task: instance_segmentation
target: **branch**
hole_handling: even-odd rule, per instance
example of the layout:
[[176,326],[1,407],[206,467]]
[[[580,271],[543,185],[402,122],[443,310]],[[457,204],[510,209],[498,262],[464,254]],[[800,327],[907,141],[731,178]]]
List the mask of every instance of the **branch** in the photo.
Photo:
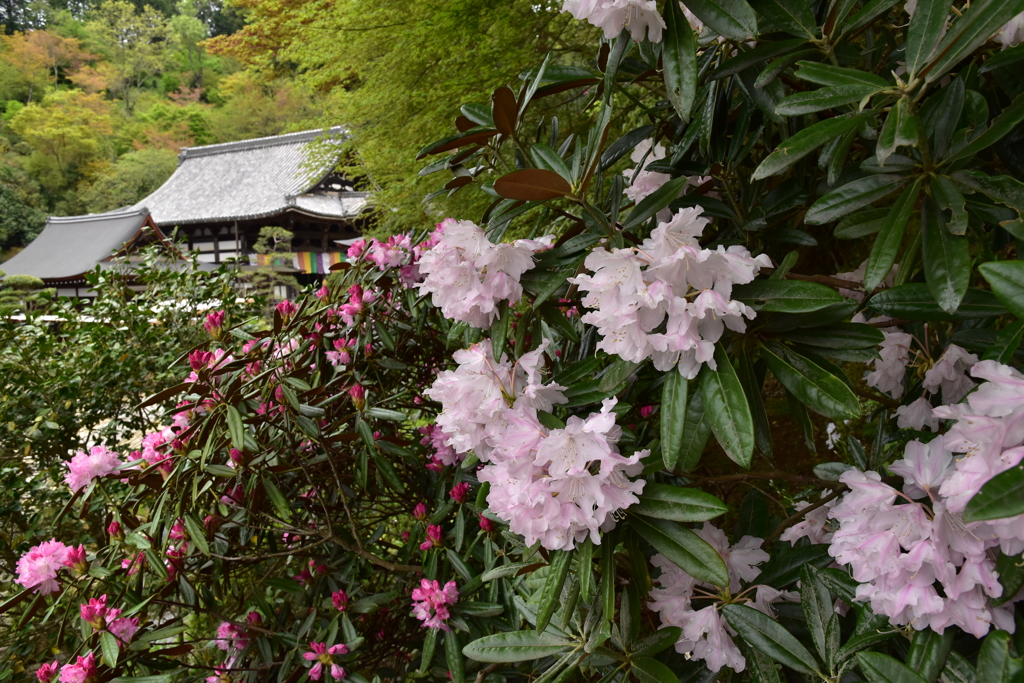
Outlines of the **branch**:
[[682,475],[693,481],[687,486],[697,486],[707,483],[722,483],[779,479],[801,484],[808,484],[817,486],[821,488],[832,487],[834,483],[817,477],[794,474],[776,470],[765,472],[753,472],[711,477],[704,477],[688,474]]
[[477,675],[475,679],[474,683],[482,683],[487,676],[495,671],[500,667],[500,663],[492,663],[480,670]]
[[389,571],[396,572],[408,572],[421,573],[424,569],[420,566],[396,564],[384,560],[364,549],[355,548],[345,542],[336,536],[332,536],[330,539],[346,550],[350,551],[376,565]]
[[[787,279],[799,280],[821,284],[832,287],[859,291],[863,291],[863,283],[834,277],[825,275],[804,275],[793,273],[787,273],[784,277]],[[762,267],[759,272],[762,275],[769,275],[775,272],[775,268]]]
[[789,527],[798,521],[807,514],[825,505],[838,497],[848,489],[845,484],[839,483],[834,491],[813,504],[798,511],[783,521],[769,536],[765,538],[762,544],[762,549],[769,545],[780,536]]

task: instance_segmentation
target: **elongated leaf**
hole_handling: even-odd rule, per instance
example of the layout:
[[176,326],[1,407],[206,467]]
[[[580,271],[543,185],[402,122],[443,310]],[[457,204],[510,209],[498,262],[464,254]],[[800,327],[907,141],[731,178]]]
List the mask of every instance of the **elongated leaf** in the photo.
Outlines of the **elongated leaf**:
[[711,431],[710,425],[704,410],[699,389],[694,391],[688,402],[685,425],[682,441],[682,451],[676,466],[682,471],[687,472],[692,471],[697,465],[709,438]]
[[817,38],[818,33],[818,24],[808,4],[802,0],[793,0],[788,2],[784,0],[752,0],[751,4],[756,11],[783,30],[797,37]]
[[226,415],[228,424],[230,439],[233,447],[239,450],[245,450],[244,440],[245,430],[241,415],[236,407],[227,404],[226,409]]
[[683,438],[688,401],[688,380],[677,371],[669,371],[665,376],[662,392],[662,400],[660,416],[660,431],[663,462],[666,470],[673,471],[682,453],[683,445]]
[[835,303],[842,302],[843,298],[838,292],[824,285],[797,280],[755,280],[747,284],[735,286],[733,290],[733,297],[750,305],[757,311],[791,313],[806,313],[816,311]]
[[673,646],[679,639],[682,632],[681,628],[671,626],[667,627],[663,627],[638,643],[633,651],[633,655],[637,657],[645,657],[657,654]]
[[905,60],[907,73],[913,77],[926,62],[933,52],[944,32],[949,11],[949,4],[947,0],[920,0],[914,13],[908,28],[905,46]]
[[118,660],[120,648],[117,638],[113,634],[108,631],[102,631],[99,636],[100,644],[104,662],[107,666],[112,668],[116,667]]
[[1024,513],[1024,466],[1018,465],[997,475],[988,481],[968,503],[964,511],[963,516],[965,522],[973,522],[1011,517]]
[[210,553],[205,533],[204,527],[197,522],[191,515],[185,514],[183,518],[184,525],[189,535],[189,539],[201,553],[208,556]]
[[984,278],[988,281],[996,297],[1018,318],[1024,319],[1024,261],[986,262],[979,269]]
[[[997,683],[1010,683],[1009,669],[1009,635],[1004,631],[994,631],[985,638],[978,656],[976,681],[983,681]],[[1017,669],[1019,677],[1020,668],[1018,663]]]
[[810,409],[832,419],[852,419],[860,416],[861,411],[859,401],[851,389],[840,379],[809,359],[776,342],[766,341],[762,347],[762,355],[772,372],[784,387]]
[[705,581],[720,586],[726,586],[729,581],[729,574],[725,564],[720,555],[705,541],[689,529],[669,520],[656,519],[630,514],[630,526],[659,552],[690,575],[701,581]]
[[[952,235],[965,235],[968,225],[968,214],[966,210],[964,197],[951,179],[945,176],[937,176],[931,179],[931,188],[938,208],[944,212],[949,209],[951,218],[946,227]],[[1024,191],[1024,185],[1020,186]]]
[[891,656],[874,652],[857,652],[856,657],[861,669],[870,683],[925,683],[922,677]]
[[1024,337],[1024,320],[1019,320],[1002,328],[997,334],[995,343],[985,349],[982,360],[995,360],[1004,364],[1009,364]]
[[561,310],[549,302],[538,307],[537,309],[541,316],[548,325],[559,333],[565,338],[574,342],[579,342],[579,337],[577,332],[571,321]]
[[[1004,204],[1017,212],[1019,218],[1024,218],[1024,183],[1010,176],[990,176],[980,171],[970,170],[954,173],[951,180],[969,192],[974,191],[980,192],[997,202]],[[940,176],[932,182],[937,184],[940,180],[947,181],[945,177]],[[962,195],[954,200],[963,200]]]
[[699,489],[678,487],[666,484],[648,483],[639,497],[639,503],[630,508],[631,512],[649,517],[684,522],[694,522],[707,521],[726,513],[729,509],[720,499]]
[[[935,320],[951,321],[978,318],[993,317],[1005,314],[1007,309],[1001,304],[1001,300],[991,293],[982,290],[968,289],[959,307],[954,314],[948,314],[940,308],[932,296],[927,285],[923,283],[909,283],[881,292],[873,297],[868,302],[869,307],[884,315],[895,318],[926,321]],[[989,279],[985,269],[992,264],[983,264],[980,269],[983,276]]]
[[476,640],[465,646],[462,651],[465,656],[476,661],[492,663],[506,663],[535,660],[564,653],[570,646],[572,641],[549,633],[534,631],[516,631],[490,635]]
[[941,635],[929,629],[914,632],[911,646],[906,661],[908,667],[919,674],[927,683],[935,683],[945,664],[952,645],[955,633],[948,629]]
[[724,37],[740,41],[747,40],[757,34],[757,27],[756,16],[752,8],[743,0],[687,0],[684,4],[704,23]]
[[492,119],[497,130],[504,135],[509,136],[513,135],[516,127],[518,110],[515,95],[508,86],[501,86],[492,93]]
[[963,79],[957,78],[948,85],[932,95],[926,100],[920,110],[925,135],[929,142],[933,155],[940,158],[946,155],[954,132],[957,128],[960,117],[966,101],[966,89]]
[[903,192],[889,211],[871,250],[865,272],[864,282],[865,290],[869,292],[874,290],[890,272],[899,254],[906,227],[920,193],[918,181],[915,181]]
[[802,673],[812,674],[818,671],[819,665],[814,658],[799,641],[777,622],[766,615],[752,608],[738,604],[730,604],[723,607],[722,612],[731,627],[750,645],[784,665]]
[[505,175],[497,179],[494,184],[494,189],[497,194],[508,199],[527,201],[540,201],[553,199],[570,194],[571,190],[569,183],[556,172],[543,169],[522,169]]
[[795,74],[798,78],[825,86],[858,86],[877,89],[887,88],[891,85],[883,78],[872,73],[857,69],[844,68],[825,63],[806,61],[801,61]]
[[641,683],[679,683],[679,677],[670,669],[664,664],[650,657],[638,657],[632,660],[632,672]]
[[776,113],[783,116],[795,116],[817,112],[859,102],[879,91],[879,87],[864,85],[845,85],[843,86],[828,86],[812,91],[797,93],[786,97],[779,101],[775,109]]
[[818,579],[816,568],[809,564],[803,567],[801,571],[801,606],[812,641],[821,660],[826,661],[829,656],[830,648],[826,633],[829,622],[835,614],[832,598],[829,589]]
[[1005,23],[1024,10],[1024,0],[975,0],[965,12],[951,26],[934,51],[935,56],[921,72],[927,71],[926,82],[931,83],[940,79],[966,56],[982,45]]
[[755,446],[766,456],[771,457],[773,453],[773,444],[771,436],[771,427],[762,397],[763,375],[759,375],[755,372],[749,356],[748,350],[744,345],[737,349],[736,367],[737,375],[744,390],[753,421],[754,426]]
[[647,125],[632,130],[626,133],[607,148],[602,155],[599,166],[599,170],[605,170],[615,163],[628,152],[632,150],[643,140],[649,138],[656,128],[652,125]]
[[816,544],[805,546],[799,546],[787,549],[777,547],[773,549],[772,558],[766,563],[761,566],[762,572],[758,577],[758,582],[781,589],[787,588],[799,579],[802,568],[806,565],[810,564],[820,569],[832,564],[833,560],[828,553],[828,544]]
[[862,323],[837,323],[828,326],[806,330],[800,330],[784,333],[785,337],[793,341],[807,345],[830,349],[863,349],[872,348],[884,341],[884,334],[876,328]]
[[773,176],[790,167],[797,161],[828,142],[860,126],[867,117],[866,113],[828,118],[800,131],[781,143],[754,171],[752,179],[757,180]]
[[759,65],[766,61],[807,44],[805,39],[794,39],[775,42],[767,41],[758,43],[755,47],[741,51],[735,56],[730,58],[708,75],[708,80],[715,80],[744,71],[750,67]]
[[[876,150],[876,158],[880,168],[885,165],[886,160],[901,146],[917,146],[919,134],[919,118],[909,111],[909,98],[901,98],[894,107],[890,110],[878,139]],[[912,167],[915,160],[908,160],[904,165]]]
[[564,550],[553,552],[551,564],[543,589],[538,609],[536,627],[538,632],[544,632],[558,604],[558,599],[561,594],[562,587],[568,574],[573,552]]
[[840,218],[857,209],[861,208],[878,200],[897,190],[906,182],[907,178],[899,175],[885,174],[870,176],[852,181],[823,196],[812,205],[805,216],[805,222],[809,224],[822,224]]
[[886,12],[901,0],[870,0],[859,10],[853,15],[842,25],[840,33],[843,34],[856,30],[866,25],[882,14]]
[[666,26],[664,36],[662,55],[664,78],[668,99],[683,123],[689,120],[696,94],[697,74],[696,43],[693,31],[678,2],[666,3],[665,20]]
[[558,173],[562,178],[571,183],[573,180],[571,171],[564,161],[555,150],[541,143],[536,143],[530,149],[530,155],[536,166]]
[[669,181],[638,203],[627,217],[623,224],[623,229],[629,230],[643,223],[666,207],[679,196],[688,180],[684,175]]
[[970,275],[970,255],[966,237],[951,235],[946,228],[944,218],[935,205],[934,201],[929,198],[924,201],[922,208],[922,250],[926,280],[930,292],[942,310],[951,315],[956,311],[968,287]]
[[753,452],[754,442],[754,433],[752,415],[744,392],[734,368],[723,346],[720,342],[716,347],[714,357],[718,369],[713,369],[707,364],[701,369],[699,377],[703,406],[711,430],[729,458],[743,467],[749,467]]
[[449,673],[453,683],[465,683],[465,677],[464,662],[458,630],[452,629],[445,633],[445,650]]

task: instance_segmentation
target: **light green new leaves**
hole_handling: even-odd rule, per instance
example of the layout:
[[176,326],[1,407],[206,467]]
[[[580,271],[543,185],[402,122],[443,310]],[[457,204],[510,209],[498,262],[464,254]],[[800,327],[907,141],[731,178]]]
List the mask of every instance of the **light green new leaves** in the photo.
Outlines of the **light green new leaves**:
[[841,117],[828,118],[800,131],[784,141],[755,169],[753,176],[754,180],[766,178],[784,171],[802,158],[831,140],[859,127],[866,118],[867,114],[858,114]]
[[810,409],[832,419],[838,420],[858,418],[861,412],[859,402],[855,394],[842,380],[809,359],[776,342],[766,341],[760,350],[769,368],[784,387]]
[[678,2],[666,2],[665,20],[666,26],[663,45],[662,58],[664,77],[668,99],[683,122],[688,122],[696,93],[697,74],[696,43],[692,29]]
[[729,585],[729,575],[725,564],[720,555],[705,541],[689,529],[669,520],[653,519],[630,513],[630,526],[659,552],[686,572],[699,580],[722,586]]
[[713,369],[706,363],[700,371],[699,380],[704,411],[712,431],[729,458],[743,467],[749,467],[754,447],[754,425],[748,402],[736,372],[722,344],[717,344],[714,357],[718,369]]
[[476,661],[492,663],[507,663],[534,660],[562,653],[571,645],[570,641],[552,634],[535,631],[516,631],[490,635],[476,640],[465,646],[462,651],[465,656]]

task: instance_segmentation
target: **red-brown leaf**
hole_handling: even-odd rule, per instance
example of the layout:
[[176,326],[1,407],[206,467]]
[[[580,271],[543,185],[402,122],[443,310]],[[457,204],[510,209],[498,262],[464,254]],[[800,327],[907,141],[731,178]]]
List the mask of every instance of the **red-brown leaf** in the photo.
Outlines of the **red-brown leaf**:
[[500,133],[509,136],[513,135],[517,119],[517,107],[515,95],[511,89],[506,86],[501,86],[492,95],[492,116],[495,126]]
[[470,120],[464,115],[459,115],[455,120],[455,126],[459,132],[465,132],[471,129],[477,125]]
[[570,194],[571,188],[567,181],[555,172],[543,169],[523,169],[503,176],[495,181],[494,188],[498,195],[509,199],[529,201],[537,201],[553,199]]
[[466,176],[460,176],[453,179],[443,186],[446,189],[454,189],[462,187],[469,184],[473,182],[473,178]]

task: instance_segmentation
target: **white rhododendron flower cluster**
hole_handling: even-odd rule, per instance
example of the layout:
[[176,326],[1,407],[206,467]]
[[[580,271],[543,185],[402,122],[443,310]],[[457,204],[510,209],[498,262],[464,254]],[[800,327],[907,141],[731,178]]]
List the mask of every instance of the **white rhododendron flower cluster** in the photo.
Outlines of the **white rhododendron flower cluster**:
[[603,30],[606,39],[611,40],[617,37],[625,27],[635,42],[642,42],[646,36],[651,42],[657,43],[662,41],[662,33],[667,25],[658,11],[656,0],[565,0],[561,12],[569,11],[576,20],[585,20]]
[[[712,601],[704,601],[704,606],[694,606],[691,601],[714,595],[720,589],[711,584],[702,582],[688,574],[659,553],[652,558],[651,563],[662,570],[656,582],[660,585],[650,591],[650,608],[659,613],[663,626],[678,626],[683,631],[675,646],[676,651],[690,658],[704,661],[711,671],[716,672],[725,666],[741,673],[746,667],[746,661],[732,638],[736,633],[719,612],[719,606]],[[745,535],[736,543],[730,546],[724,532],[706,522],[702,529],[694,531],[715,549],[726,563],[730,578],[729,594],[733,596],[740,595],[741,582],[749,582],[758,576],[761,570],[755,566],[770,559],[768,553],[761,549],[763,539]],[[798,601],[798,594],[758,585],[756,597],[749,605],[773,617],[770,604],[779,600]]]
[[850,470],[840,478],[851,489],[828,514],[840,525],[831,538],[830,553],[839,563],[851,565],[853,577],[861,583],[856,599],[870,602],[873,612],[886,615],[894,625],[941,631],[954,624],[981,638],[992,627],[1014,631],[1013,613],[1006,605],[994,606],[991,599],[1004,597],[993,557],[996,548],[1011,556],[1024,552],[1024,515],[984,522],[964,523],[962,516],[967,504],[992,477],[1018,464],[1024,457],[1024,376],[1011,368],[991,360],[974,364],[970,374],[986,381],[962,403],[934,408],[934,418],[955,421],[949,431],[926,444],[916,441],[907,444],[903,459],[888,468],[904,480],[902,492],[882,481],[879,473]]
[[[746,319],[756,317],[753,308],[731,298],[733,285],[750,283],[762,267],[771,267],[771,260],[765,255],[754,257],[743,247],[704,249],[697,240],[710,220],[700,216],[701,208],[682,208],[668,222],[662,222],[638,248],[607,250],[603,248],[594,249],[584,263],[594,273],[569,279],[585,293],[583,304],[593,310],[583,316],[582,321],[596,326],[602,338],[597,348],[637,363],[652,357],[656,369],[666,371],[675,368],[687,378],[694,378],[704,362],[715,368],[714,347],[726,328],[739,332],[745,331]],[[665,323],[664,332],[653,332]]]
[[514,364],[503,356],[494,359],[489,339],[453,354],[459,368],[442,372],[426,394],[443,405],[436,424],[449,435],[448,443],[458,454],[472,451],[487,465],[477,474],[480,481],[491,483],[487,506],[530,545],[539,540],[547,550],[570,549],[587,537],[600,544],[599,530],[614,527],[614,512],[635,504],[645,482],[628,480],[642,471],[640,459],[650,453],[644,449],[627,458],[619,454],[616,445],[620,432],[612,412],[616,400],[605,400],[601,411],[586,418],[571,417],[563,429],[551,429],[540,424],[537,411],[549,411],[554,404],[566,403],[562,385],[541,383],[540,370],[547,341]]
[[435,245],[421,254],[418,266],[419,274],[423,279],[417,286],[421,293],[431,293],[433,304],[441,309],[446,317],[480,328],[488,328],[498,315],[498,306],[501,301],[518,302],[522,295],[522,288],[519,282],[521,275],[533,267],[533,254],[550,247],[555,237],[547,236],[537,240],[520,239],[510,244],[490,242],[482,228],[471,222],[447,219],[437,226],[441,234]]

